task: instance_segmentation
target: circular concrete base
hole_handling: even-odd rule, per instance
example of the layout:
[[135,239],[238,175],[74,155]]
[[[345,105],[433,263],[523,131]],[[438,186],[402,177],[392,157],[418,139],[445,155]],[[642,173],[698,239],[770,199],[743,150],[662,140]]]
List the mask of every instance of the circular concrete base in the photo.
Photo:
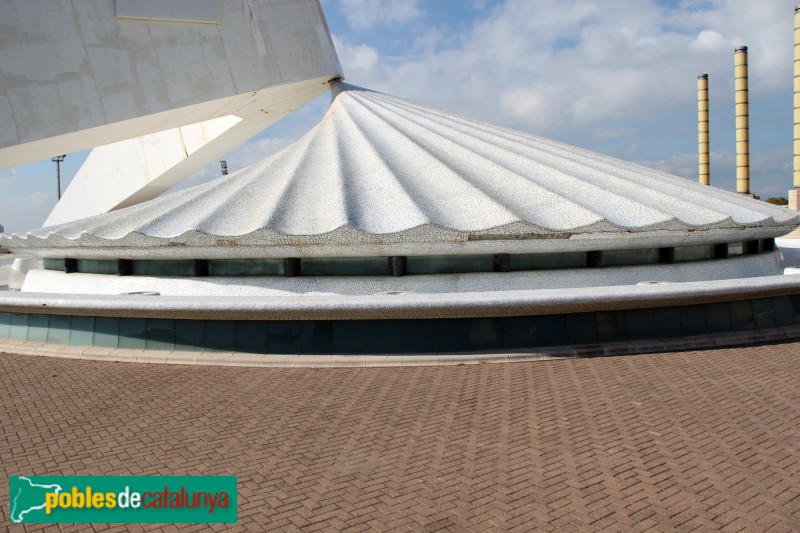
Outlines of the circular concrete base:
[[736,345],[800,337],[800,276],[777,276],[679,283],[651,283],[628,286],[467,293],[285,297],[183,297],[132,295],[69,295],[26,293],[0,293],[0,340],[0,350],[26,354],[98,360],[187,364],[308,367],[360,366],[411,366],[526,361],[550,358],[601,356]]

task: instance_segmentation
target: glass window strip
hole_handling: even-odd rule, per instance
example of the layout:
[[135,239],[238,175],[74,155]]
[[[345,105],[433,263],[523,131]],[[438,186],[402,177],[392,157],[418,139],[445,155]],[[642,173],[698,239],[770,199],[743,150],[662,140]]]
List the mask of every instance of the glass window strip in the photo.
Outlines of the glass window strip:
[[[390,275],[389,257],[319,257],[301,259],[300,276],[381,276]],[[468,255],[406,256],[406,275],[421,275],[490,272],[496,271],[496,255],[477,254]],[[508,254],[507,258],[509,271],[529,271],[584,268],[588,266],[588,252],[563,252],[555,253]],[[267,258],[246,259],[208,259],[208,275],[228,277],[251,276],[284,276],[285,259]],[[138,276],[196,276],[195,259],[184,260],[133,260],[131,274]],[[620,250],[603,250],[599,267],[617,267],[656,264],[663,263],[663,254],[659,248]],[[715,245],[695,245],[674,247],[674,262],[713,260],[716,255],[715,248],[726,247],[728,257],[744,256],[748,250],[745,242],[734,242]],[[119,261],[103,259],[78,259],[76,271],[86,273],[116,275],[120,274]],[[67,260],[62,258],[44,258],[43,269],[64,271]],[[772,253],[774,246],[770,246],[772,239],[759,240],[759,253]]]
[[634,342],[796,326],[800,326],[800,294],[681,306],[534,316],[442,319],[252,321],[73,316],[0,312],[0,340],[62,345],[145,350],[228,352],[232,351],[273,354],[377,354],[480,353],[548,347],[591,345],[619,342]]

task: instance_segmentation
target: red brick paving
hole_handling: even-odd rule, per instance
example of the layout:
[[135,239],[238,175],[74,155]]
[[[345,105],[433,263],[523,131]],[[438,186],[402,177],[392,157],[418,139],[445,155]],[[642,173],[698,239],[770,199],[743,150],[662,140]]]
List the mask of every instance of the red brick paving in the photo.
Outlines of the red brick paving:
[[[0,482],[0,527],[8,526],[8,475],[238,475],[240,496],[238,530],[364,531],[368,530],[453,531],[506,530],[655,530],[800,531],[800,342],[766,346],[609,358],[448,367],[341,369],[290,369],[199,367],[95,362],[0,354],[0,458],[4,482]],[[78,531],[86,526],[50,526],[27,530]],[[98,530],[143,530],[143,526],[94,526]],[[168,531],[208,529],[206,525],[164,527]]]

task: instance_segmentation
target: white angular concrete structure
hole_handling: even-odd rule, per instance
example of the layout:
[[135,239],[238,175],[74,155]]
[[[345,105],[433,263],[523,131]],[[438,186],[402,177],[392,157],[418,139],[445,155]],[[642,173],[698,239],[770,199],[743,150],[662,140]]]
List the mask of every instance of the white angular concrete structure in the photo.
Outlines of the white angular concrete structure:
[[139,203],[157,195],[325,91],[329,80],[343,76],[318,0],[168,0],[144,3],[137,0],[58,0],[36,3],[25,0],[0,0],[3,36],[0,46],[0,167],[13,166],[91,147],[102,147],[90,156],[47,221],[51,225]]

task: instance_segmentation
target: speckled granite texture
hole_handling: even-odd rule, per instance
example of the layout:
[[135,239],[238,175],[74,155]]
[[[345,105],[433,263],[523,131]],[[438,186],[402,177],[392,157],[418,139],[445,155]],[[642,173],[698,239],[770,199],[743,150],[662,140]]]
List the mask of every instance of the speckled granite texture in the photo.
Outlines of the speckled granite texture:
[[554,314],[674,306],[769,297],[800,293],[800,275],[778,275],[753,278],[677,283],[578,288],[447,293],[361,294],[333,295],[211,296],[89,295],[12,292],[0,294],[0,311],[16,313],[50,313],[70,315],[196,319],[217,320],[343,320],[492,317]]
[[590,289],[608,286],[634,286],[638,283],[651,282],[681,283],[780,275],[784,267],[778,252],[740,257],[719,261],[697,261],[664,265],[642,265],[622,267],[526,271],[499,273],[492,272],[478,273],[420,275],[398,277],[386,276],[305,276],[287,278],[277,276],[205,277],[201,278],[177,277],[124,276],[61,272],[46,270],[32,270],[28,274],[22,291],[43,293],[116,295],[137,292],[155,291],[165,296],[223,296],[227,297],[256,296],[272,296],[299,299],[310,296],[405,294],[494,293],[533,290],[578,288]]
[[295,144],[257,164],[226,177],[115,212],[0,239],[0,244],[46,256],[117,257],[248,257],[385,256],[439,253],[516,253],[644,247],[775,237],[790,232],[799,223],[796,212],[574,147],[415,104],[395,97],[347,85],[336,85],[333,102],[322,121]]

